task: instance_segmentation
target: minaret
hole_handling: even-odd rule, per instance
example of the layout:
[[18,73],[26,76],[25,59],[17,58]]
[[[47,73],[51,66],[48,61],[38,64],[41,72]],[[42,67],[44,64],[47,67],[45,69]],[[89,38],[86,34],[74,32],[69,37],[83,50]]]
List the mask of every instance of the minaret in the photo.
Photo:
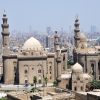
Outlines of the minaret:
[[57,31],[55,31],[54,40],[54,49],[55,53],[56,51],[59,47],[60,43],[59,45],[59,37],[57,33]]
[[2,55],[3,61],[3,80],[4,84],[13,84],[14,82],[14,66],[13,65],[14,57],[10,55],[9,42],[9,33],[10,35],[9,30],[9,24],[7,24],[7,21],[8,17],[7,19],[5,12],[3,15],[2,22],[3,20],[3,24],[1,24],[2,30],[1,35],[2,33],[2,37],[3,43],[2,41],[3,51],[3,57]]
[[3,55],[9,55],[9,33],[10,35],[9,30],[9,24],[7,24],[7,21],[8,17],[7,19],[5,12],[3,15],[3,19],[2,17],[3,24],[1,24],[2,28],[2,33],[1,31],[2,36],[2,40],[3,50]]
[[74,27],[75,25],[74,33],[74,37],[75,47],[78,48],[80,40],[80,33],[79,24],[80,26],[79,22],[78,15],[75,20],[75,22]]
[[56,55],[55,59],[56,58],[55,62],[57,63],[55,63],[56,67],[55,65],[56,69],[55,67],[56,74],[56,78],[58,78],[61,74],[61,52],[59,40],[59,35],[58,37],[57,31],[55,31],[54,40],[54,50]]

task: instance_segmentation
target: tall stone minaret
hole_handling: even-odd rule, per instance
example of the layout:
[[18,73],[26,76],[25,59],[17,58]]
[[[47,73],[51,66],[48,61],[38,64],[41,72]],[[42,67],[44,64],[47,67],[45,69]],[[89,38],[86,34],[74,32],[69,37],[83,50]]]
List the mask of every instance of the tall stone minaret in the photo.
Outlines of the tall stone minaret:
[[78,17],[76,17],[74,27],[75,25],[74,34],[74,39],[75,47],[78,48],[79,47],[80,37],[80,31],[79,27],[80,23],[79,25],[79,21]]
[[10,52],[9,47],[9,33],[10,35],[9,30],[9,24],[7,24],[7,21],[8,17],[7,19],[5,12],[3,15],[2,22],[3,20],[3,24],[1,24],[2,28],[2,33],[1,31],[2,36],[2,40],[3,50],[3,55],[9,55],[9,50]]
[[7,24],[7,18],[5,12],[3,15],[2,22],[3,20],[3,24],[1,24],[2,30],[1,35],[2,33],[2,38],[3,42],[2,40],[3,52],[3,57],[2,55],[3,61],[3,80],[4,84],[13,84],[14,82],[14,68],[13,63],[14,59],[13,61],[14,57],[10,55],[9,40],[9,33],[10,35],[9,30],[9,24]]
[[59,41],[59,37],[57,33],[57,31],[55,31],[54,40],[54,50],[56,54],[56,55],[55,59],[56,57],[55,61],[55,65],[56,77],[57,79],[61,74],[61,51]]

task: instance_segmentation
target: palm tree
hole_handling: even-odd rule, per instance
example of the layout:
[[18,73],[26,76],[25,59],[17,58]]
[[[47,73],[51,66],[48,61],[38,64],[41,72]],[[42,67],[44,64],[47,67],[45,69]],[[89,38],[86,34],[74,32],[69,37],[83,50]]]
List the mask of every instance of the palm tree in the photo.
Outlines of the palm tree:
[[44,81],[47,87],[48,78],[46,77],[44,77]]
[[35,83],[35,87],[36,89],[37,78],[35,75],[33,78],[34,85]]

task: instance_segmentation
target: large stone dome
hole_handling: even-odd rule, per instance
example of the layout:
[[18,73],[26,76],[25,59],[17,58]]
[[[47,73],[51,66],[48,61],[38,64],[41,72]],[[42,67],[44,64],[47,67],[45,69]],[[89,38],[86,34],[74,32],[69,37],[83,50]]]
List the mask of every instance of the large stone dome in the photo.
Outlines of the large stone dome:
[[77,63],[73,65],[72,68],[72,73],[83,73],[83,69],[81,65],[78,63]]
[[40,42],[36,39],[33,37],[32,37],[28,39],[24,44],[22,48],[22,50],[28,50],[41,51],[43,47],[42,46]]

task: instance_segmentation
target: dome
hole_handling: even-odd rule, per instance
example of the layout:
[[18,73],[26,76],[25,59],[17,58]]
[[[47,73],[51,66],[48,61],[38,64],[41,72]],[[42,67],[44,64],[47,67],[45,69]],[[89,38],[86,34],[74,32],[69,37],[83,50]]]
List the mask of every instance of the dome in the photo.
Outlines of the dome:
[[78,63],[77,63],[73,65],[72,68],[72,73],[82,73],[83,71],[83,70],[82,66]]
[[80,33],[80,40],[83,41],[83,40],[86,41],[87,39],[85,35],[85,33]]
[[89,74],[85,73],[83,74],[82,75],[81,73],[80,78],[87,79],[91,79],[91,76]]
[[32,37],[28,39],[24,44],[22,48],[22,50],[30,50],[41,51],[42,50],[42,46],[38,40],[33,37]]

